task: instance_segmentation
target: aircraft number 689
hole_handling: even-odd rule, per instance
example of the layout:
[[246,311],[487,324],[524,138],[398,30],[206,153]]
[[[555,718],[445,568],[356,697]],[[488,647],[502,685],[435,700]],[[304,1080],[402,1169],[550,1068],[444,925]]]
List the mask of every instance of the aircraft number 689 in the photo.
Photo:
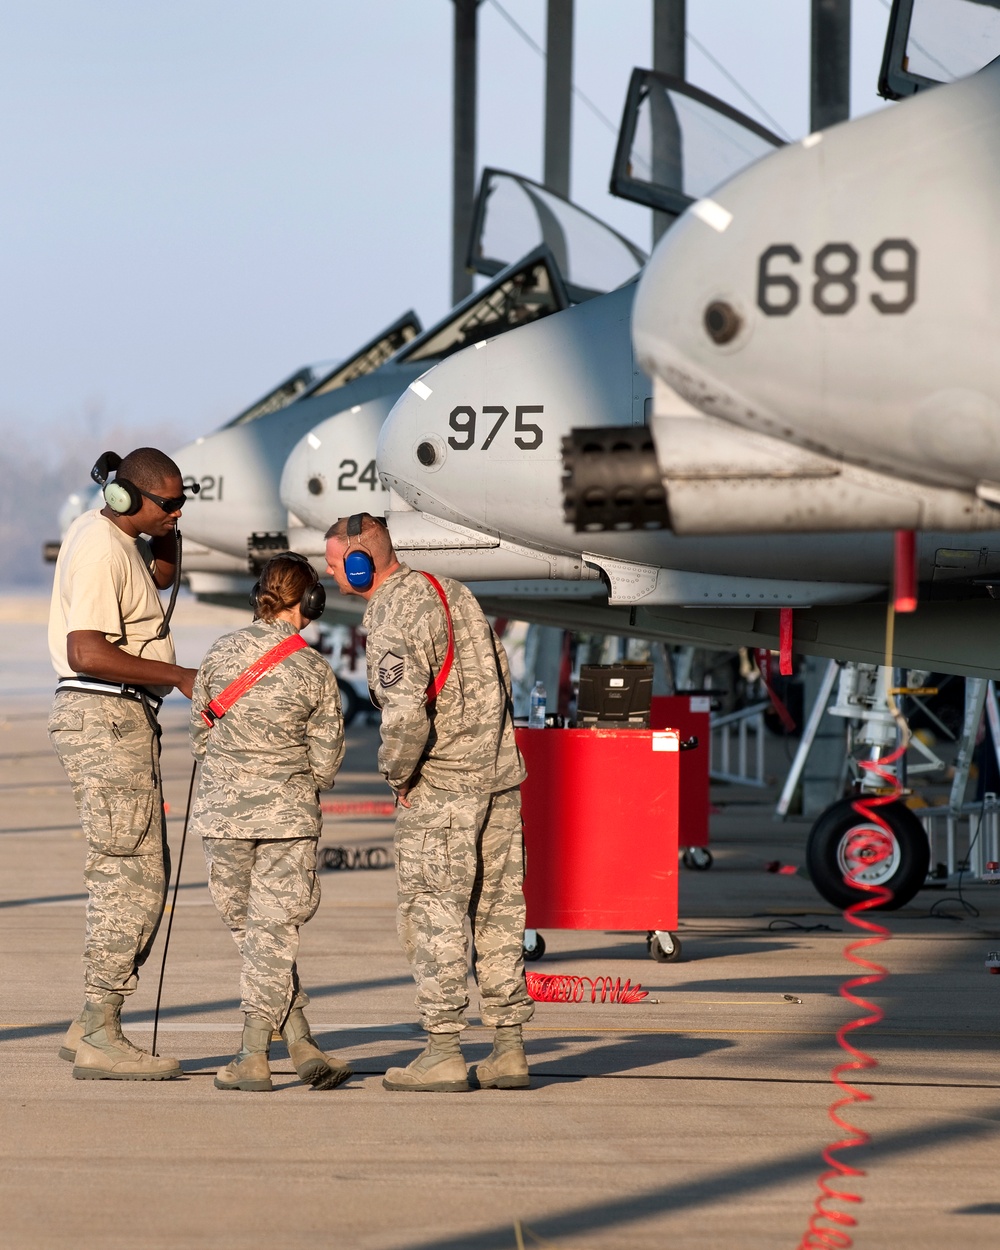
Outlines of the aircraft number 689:
[[[888,287],[870,294],[870,302],[882,315],[903,314],[916,302],[918,249],[906,238],[890,238],[882,241],[871,253],[871,271]],[[813,258],[814,283],[811,288],[812,304],[824,315],[844,315],[854,307],[858,299],[859,253],[847,242],[832,242],[820,248]],[[802,263],[802,256],[794,245],[786,243],[769,246],[758,258],[757,305],[768,316],[787,316],[799,305],[801,288],[791,272],[774,272],[773,263],[782,258],[794,265]]]

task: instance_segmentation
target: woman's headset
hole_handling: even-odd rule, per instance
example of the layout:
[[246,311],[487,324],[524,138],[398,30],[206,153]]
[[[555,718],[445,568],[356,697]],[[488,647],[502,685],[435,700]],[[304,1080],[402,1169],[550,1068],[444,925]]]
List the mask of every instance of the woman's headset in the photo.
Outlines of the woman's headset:
[[102,454],[91,470],[91,478],[102,487],[104,501],[110,509],[118,515],[131,516],[139,512],[143,503],[143,496],[135,485],[127,479],[118,477],[111,483],[107,480],[111,472],[116,471],[122,462],[122,457],[111,451]]
[[[309,560],[295,552],[287,552],[273,558],[290,559],[301,562],[314,574],[316,580],[305,589],[298,605],[303,616],[310,621],[319,619],[323,615],[326,604],[326,592]],[[262,581],[258,579],[250,592],[249,603],[256,616],[258,612],[258,602]],[[261,578],[271,561],[270,559],[261,572]]]
[[345,577],[353,589],[366,590],[371,587],[375,574],[375,563],[369,552],[358,543],[356,550],[350,550],[355,540],[361,536],[363,524],[363,514],[355,514],[349,517],[347,526],[348,550],[345,554],[344,561]]

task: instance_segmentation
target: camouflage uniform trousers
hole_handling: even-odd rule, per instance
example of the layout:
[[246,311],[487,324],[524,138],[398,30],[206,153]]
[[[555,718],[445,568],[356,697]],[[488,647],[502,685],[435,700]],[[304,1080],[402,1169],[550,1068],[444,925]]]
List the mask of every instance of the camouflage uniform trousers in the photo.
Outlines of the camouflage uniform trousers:
[[532,1017],[534,1007],[526,989],[523,960],[525,906],[523,894],[523,836],[518,787],[495,794],[463,794],[440,790],[421,781],[408,796],[411,806],[398,808],[394,844],[398,894],[397,929],[418,988],[416,1003],[427,1032],[458,1032],[466,1027],[464,1015],[468,1002],[468,957],[464,917],[471,919],[483,1024],[491,1027],[523,1023]]
[[88,894],[84,956],[86,999],[99,1003],[110,993],[129,995],[137,988],[138,970],[148,956],[163,913],[170,870],[160,773],[159,728],[148,720],[140,702],[110,696],[69,691],[57,693],[47,727],[51,742],[71,782],[87,845],[84,876]]
[[241,1008],[247,1014],[270,1022],[274,1029],[282,1028],[291,1007],[305,1007],[309,1000],[299,983],[296,965],[300,927],[315,914],[322,893],[316,867],[318,837],[291,839],[203,838],[211,894],[220,914],[230,929],[242,957]]

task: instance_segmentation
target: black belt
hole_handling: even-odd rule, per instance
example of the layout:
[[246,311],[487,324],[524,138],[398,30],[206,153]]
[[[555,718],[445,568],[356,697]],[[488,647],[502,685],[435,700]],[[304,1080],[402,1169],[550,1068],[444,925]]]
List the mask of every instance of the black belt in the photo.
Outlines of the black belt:
[[56,692],[75,691],[129,699],[149,706],[154,714],[158,712],[163,701],[161,697],[153,695],[143,687],[122,683],[108,682],[93,678],[77,675],[78,676],[60,678],[57,683]]

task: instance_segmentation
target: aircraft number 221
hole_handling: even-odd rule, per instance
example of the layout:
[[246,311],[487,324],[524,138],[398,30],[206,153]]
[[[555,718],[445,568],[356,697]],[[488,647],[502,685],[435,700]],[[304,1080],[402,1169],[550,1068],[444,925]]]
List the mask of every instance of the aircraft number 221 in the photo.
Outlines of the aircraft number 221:
[[[471,406],[461,405],[452,409],[449,415],[449,426],[455,432],[448,436],[447,442],[452,449],[463,451],[472,449],[476,443],[477,433],[477,410]],[[543,405],[516,406],[514,413],[513,432],[513,443],[522,450],[529,451],[538,449],[543,443],[543,430],[541,426],[526,419],[527,414],[543,413]],[[486,433],[478,449],[486,452],[493,443],[509,415],[508,409],[499,405],[483,406],[481,410],[485,429],[481,427],[479,432]]]

